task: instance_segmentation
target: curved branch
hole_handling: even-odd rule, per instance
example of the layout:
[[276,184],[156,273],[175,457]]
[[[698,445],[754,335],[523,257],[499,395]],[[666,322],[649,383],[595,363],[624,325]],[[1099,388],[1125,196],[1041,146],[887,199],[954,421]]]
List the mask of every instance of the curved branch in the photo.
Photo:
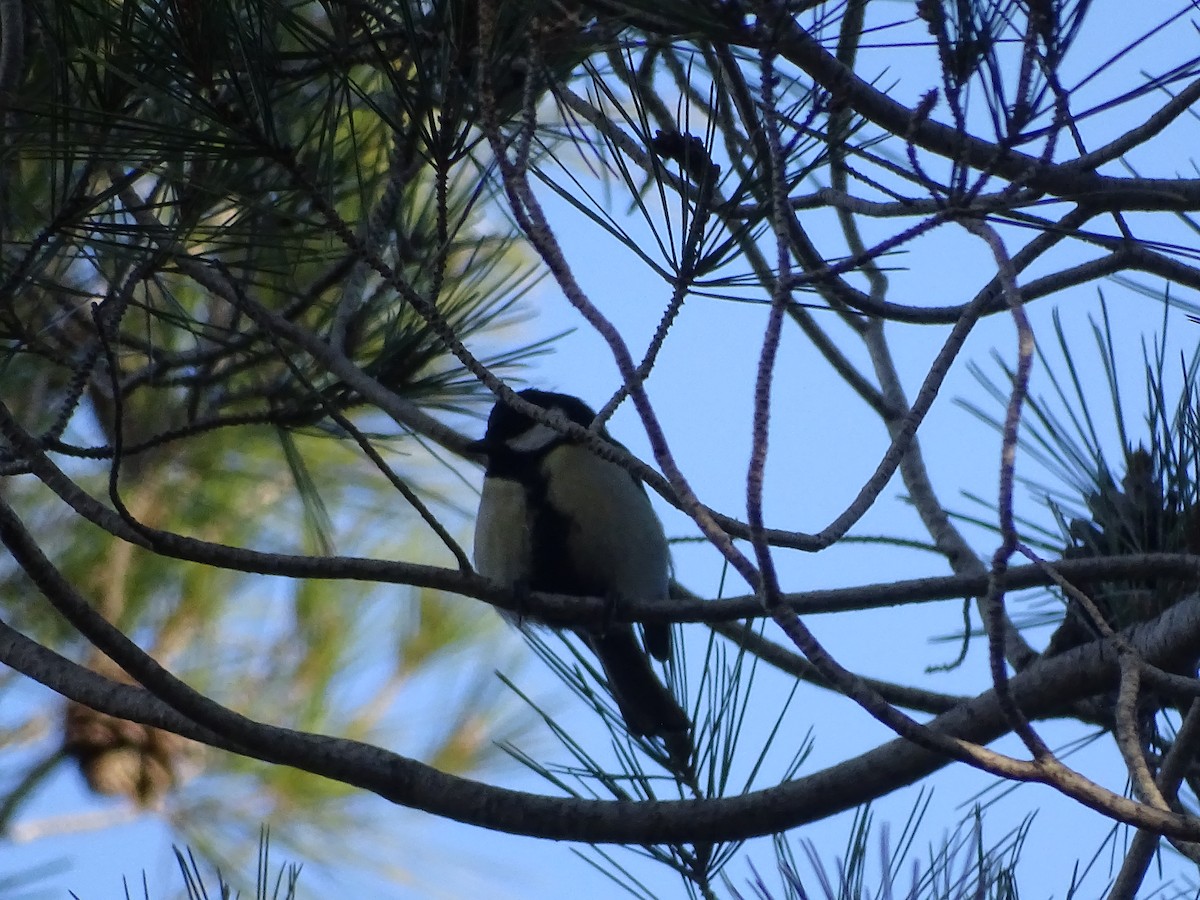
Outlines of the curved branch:
[[[721,622],[760,616],[762,606],[754,595],[717,600],[669,600],[626,598],[616,609],[608,599],[572,597],[537,593],[517,594],[469,572],[412,563],[346,556],[320,557],[253,551],[147,528],[135,529],[111,509],[77,486],[44,454],[0,402],[0,433],[28,458],[28,469],[79,515],[118,538],[165,556],[242,572],[283,577],[371,581],[445,590],[484,601],[499,609],[568,625],[605,624],[614,620],[650,623]],[[839,589],[784,594],[784,602],[798,614],[829,613],[976,596],[987,591],[986,575],[941,576]],[[1200,580],[1200,556],[1181,554],[1145,554],[1058,561],[1051,567],[1077,584],[1148,575]],[[1011,568],[1006,579],[1010,590],[1049,585],[1052,578],[1037,565]]]
[[[272,763],[285,764],[373,792],[395,803],[487,828],[549,839],[646,844],[736,840],[783,831],[853,807],[914,782],[947,765],[947,758],[897,739],[847,761],[792,782],[726,799],[637,802],[554,798],[485,785],[446,774],[411,759],[355,741],[304,733],[259,723],[215,703],[173,677],[94,611],[47,561],[7,504],[0,501],[0,537],[46,597],[109,656],[166,703],[159,703],[137,688],[117,686],[58,657],[5,627],[0,627],[0,652],[6,663],[66,695],[111,714],[204,739],[206,731],[223,736],[213,744]],[[1055,714],[1062,704],[1095,693],[1116,682],[1119,666],[1115,649],[1107,643],[1096,643],[1044,660],[1011,678],[1011,694],[1030,718]],[[1068,775],[1066,789],[1076,799],[1114,819],[1185,840],[1200,839],[1200,820],[1149,808]],[[1200,652],[1200,599],[1193,598],[1169,610],[1156,623],[1131,630],[1128,640],[1147,661],[1156,662]],[[928,727],[949,738],[981,745],[1005,734],[1008,724],[993,690],[933,720]],[[180,722],[180,714],[200,728]]]
[[[915,146],[982,171],[988,171],[1033,190],[1056,197],[1080,201],[1097,210],[1188,211],[1200,209],[1200,179],[1119,178],[1099,175],[1083,164],[1093,165],[1092,157],[1082,157],[1072,163],[1056,164],[976,137],[918,114],[854,74],[787,14],[781,15],[785,5],[778,0],[765,0],[766,16],[779,16],[782,20],[775,49],[830,92],[833,103],[845,105],[891,134],[903,135]],[[753,47],[755,42],[748,30],[740,43]],[[1158,130],[1166,124],[1156,119]],[[1184,111],[1171,108],[1178,115]]]
[[[790,675],[822,688],[835,690],[833,684],[823,677],[814,665],[798,654],[766,638],[745,624],[730,622],[709,623],[713,630],[761,660]],[[970,701],[971,697],[947,694],[856,675],[890,704],[921,712],[944,713]]]

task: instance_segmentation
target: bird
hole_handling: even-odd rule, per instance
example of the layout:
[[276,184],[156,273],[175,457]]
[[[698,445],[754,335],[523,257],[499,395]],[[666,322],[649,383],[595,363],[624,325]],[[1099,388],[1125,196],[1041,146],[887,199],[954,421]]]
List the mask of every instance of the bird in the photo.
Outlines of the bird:
[[[665,534],[641,481],[619,465],[600,457],[588,445],[524,414],[499,399],[489,415],[484,437],[473,445],[487,460],[474,537],[474,564],[479,574],[514,589],[605,599],[611,601],[667,598],[671,564]],[[575,631],[597,658],[627,729],[632,735],[662,739],[672,762],[686,768],[692,752],[690,719],[656,673],[650,657],[666,662],[671,652],[671,628],[667,622],[642,626],[642,643],[630,623],[610,622],[603,626],[576,627]],[[576,396],[527,388],[518,397],[586,428],[595,420],[595,412]],[[621,447],[601,428],[600,437]]]

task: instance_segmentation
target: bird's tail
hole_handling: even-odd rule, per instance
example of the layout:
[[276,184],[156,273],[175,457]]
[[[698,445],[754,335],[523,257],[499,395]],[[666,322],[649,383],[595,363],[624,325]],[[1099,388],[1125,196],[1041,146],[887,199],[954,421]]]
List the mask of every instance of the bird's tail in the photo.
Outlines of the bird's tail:
[[652,666],[648,654],[638,642],[632,626],[611,628],[602,634],[586,633],[584,638],[600,661],[612,694],[632,735],[661,737],[678,771],[690,771],[692,754],[691,723],[686,713],[670,691],[660,680]]

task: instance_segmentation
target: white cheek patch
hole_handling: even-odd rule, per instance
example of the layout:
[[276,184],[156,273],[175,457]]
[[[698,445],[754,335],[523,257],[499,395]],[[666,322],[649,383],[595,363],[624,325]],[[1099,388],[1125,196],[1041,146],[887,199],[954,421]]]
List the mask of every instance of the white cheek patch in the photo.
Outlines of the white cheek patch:
[[531,427],[506,442],[507,446],[512,450],[519,453],[534,453],[543,449],[563,437],[559,432],[541,423],[534,423]]

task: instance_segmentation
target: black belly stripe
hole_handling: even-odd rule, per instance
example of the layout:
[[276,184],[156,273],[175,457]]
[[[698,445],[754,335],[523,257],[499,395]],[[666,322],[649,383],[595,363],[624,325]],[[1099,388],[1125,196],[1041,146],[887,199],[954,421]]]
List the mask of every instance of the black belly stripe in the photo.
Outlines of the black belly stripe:
[[532,517],[531,526],[532,571],[537,574],[530,584],[531,589],[545,592],[581,596],[605,596],[608,588],[596,581],[582,578],[569,559],[569,539],[577,526],[571,519],[550,506],[547,500],[544,482],[538,479],[524,484],[529,510]]
[[494,453],[489,463],[487,475],[519,482],[525,492],[530,531],[532,576],[527,587],[535,591],[580,596],[607,596],[608,587],[595,579],[583,579],[569,562],[568,539],[576,527],[572,520],[549,505],[545,483],[539,470],[545,456],[560,444],[553,444],[540,454]]

